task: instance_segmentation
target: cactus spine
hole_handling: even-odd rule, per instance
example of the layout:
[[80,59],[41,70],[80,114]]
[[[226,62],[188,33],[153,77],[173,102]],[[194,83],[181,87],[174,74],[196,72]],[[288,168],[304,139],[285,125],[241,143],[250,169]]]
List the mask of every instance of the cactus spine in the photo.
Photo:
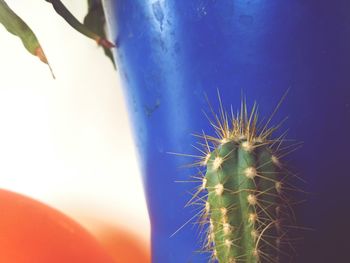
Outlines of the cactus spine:
[[[280,158],[286,154],[281,146],[284,141],[284,135],[276,139],[271,139],[271,135],[278,127],[267,128],[272,116],[263,127],[258,125],[258,117],[256,103],[253,107],[249,115],[246,104],[243,101],[240,113],[229,117],[223,110],[221,105],[220,116],[214,115],[214,119],[211,123],[215,130],[217,136],[200,135],[204,140],[204,154],[198,163],[206,168],[201,177],[201,185],[195,195],[198,200],[193,203],[203,202],[204,206],[201,223],[207,225],[205,250],[211,252],[211,258],[212,262],[229,263],[244,262],[249,263],[272,262],[282,262],[280,257],[284,255],[282,244],[290,242],[287,238],[288,226],[291,220],[293,213],[285,193],[289,189],[293,190],[291,185],[285,186],[286,181],[290,174],[280,162]],[[292,148],[282,147],[286,149]]]

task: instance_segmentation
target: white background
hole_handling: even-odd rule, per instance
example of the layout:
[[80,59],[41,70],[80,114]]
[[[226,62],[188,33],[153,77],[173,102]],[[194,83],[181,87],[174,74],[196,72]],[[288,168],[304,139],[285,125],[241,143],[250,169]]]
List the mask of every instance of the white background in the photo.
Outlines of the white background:
[[[148,241],[149,235],[149,223],[140,176],[125,105],[123,99],[118,75],[108,58],[104,56],[103,51],[91,40],[76,32],[57,15],[50,4],[42,0],[7,0],[8,4],[28,23],[38,37],[56,76],[56,80],[53,79],[47,66],[26,51],[19,39],[9,34],[0,24],[0,188],[11,190],[33,197],[62,211],[75,219],[93,232],[101,224],[105,224],[126,227]],[[67,0],[63,3],[82,21],[87,10],[86,1]]]

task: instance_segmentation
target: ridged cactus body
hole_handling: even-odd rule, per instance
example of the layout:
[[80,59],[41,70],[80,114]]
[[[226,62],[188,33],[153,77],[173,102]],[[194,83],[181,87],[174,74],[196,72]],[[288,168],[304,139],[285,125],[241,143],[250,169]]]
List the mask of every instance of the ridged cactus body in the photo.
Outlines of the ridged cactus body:
[[258,143],[254,144],[246,139],[239,139],[241,140],[227,142],[221,145],[211,153],[207,166],[207,172],[204,179],[205,187],[209,193],[206,205],[207,212],[210,216],[209,240],[213,243],[214,249],[214,255],[218,258],[219,262],[226,262],[230,263],[242,261],[249,263],[254,263],[259,262],[259,237],[266,226],[266,231],[277,227],[277,224],[269,226],[268,222],[277,222],[276,210],[278,209],[278,195],[277,190],[279,183],[275,173],[277,169],[277,158],[273,155],[268,147],[263,143]]
[[284,141],[284,133],[278,139],[271,139],[271,135],[278,127],[267,128],[270,118],[264,126],[258,126],[256,106],[253,107],[252,112],[248,115],[246,104],[243,103],[241,111],[237,116],[233,115],[229,118],[222,108],[220,116],[215,115],[212,124],[216,132],[216,136],[200,135],[206,142],[202,144],[205,148],[204,154],[199,163],[205,167],[205,173],[202,173],[200,190],[194,195],[204,204],[204,210],[200,223],[207,225],[205,250],[211,252],[211,258],[213,262],[227,263],[246,262],[244,263],[282,262],[286,254],[283,245],[290,242],[287,236],[289,230],[287,225],[292,224],[293,216],[289,200],[286,195],[286,191],[294,190],[293,185],[288,185],[287,180],[291,174],[281,163],[280,159],[287,153],[284,149],[293,149],[293,147],[280,147]]

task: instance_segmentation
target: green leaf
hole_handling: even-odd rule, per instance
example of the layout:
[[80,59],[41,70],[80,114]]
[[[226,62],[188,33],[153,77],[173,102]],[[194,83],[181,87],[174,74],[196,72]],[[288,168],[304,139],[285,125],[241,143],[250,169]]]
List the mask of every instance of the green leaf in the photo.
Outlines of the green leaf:
[[[103,8],[101,0],[88,0],[88,14],[85,16],[84,21],[84,25],[104,38],[106,38],[105,24],[106,24],[105,14]],[[108,56],[111,60],[115,68],[117,68],[116,67],[112,52],[109,48],[103,47],[106,56]]]
[[115,46],[115,45],[102,36],[98,35],[97,33],[93,31],[83,24],[76,18],[74,16],[65,6],[60,0],[45,0],[53,5],[53,7],[57,13],[65,19],[68,24],[69,24],[75,29],[84,35],[96,41],[97,43],[105,48],[111,48]]
[[9,32],[18,37],[22,40],[23,44],[28,51],[32,54],[38,57],[44,63],[48,64],[48,61],[40,44],[37,38],[34,33],[26,23],[10,8],[4,0],[0,0],[0,22]]

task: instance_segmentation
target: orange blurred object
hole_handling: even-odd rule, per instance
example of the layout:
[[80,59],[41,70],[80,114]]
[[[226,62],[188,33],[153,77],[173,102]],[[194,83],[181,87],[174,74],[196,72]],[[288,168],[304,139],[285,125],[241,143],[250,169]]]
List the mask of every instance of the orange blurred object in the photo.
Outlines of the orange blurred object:
[[93,231],[92,233],[98,240],[101,244],[112,257],[119,262],[132,263],[150,263],[151,261],[150,251],[149,244],[140,238],[140,237],[121,227],[110,227],[106,225],[98,228],[98,232]]
[[[71,219],[54,209],[27,197],[11,192],[4,190],[0,190],[0,262],[3,263],[116,263],[93,237],[82,227]],[[123,258],[117,262],[130,262]],[[127,253],[133,253],[129,249]]]

